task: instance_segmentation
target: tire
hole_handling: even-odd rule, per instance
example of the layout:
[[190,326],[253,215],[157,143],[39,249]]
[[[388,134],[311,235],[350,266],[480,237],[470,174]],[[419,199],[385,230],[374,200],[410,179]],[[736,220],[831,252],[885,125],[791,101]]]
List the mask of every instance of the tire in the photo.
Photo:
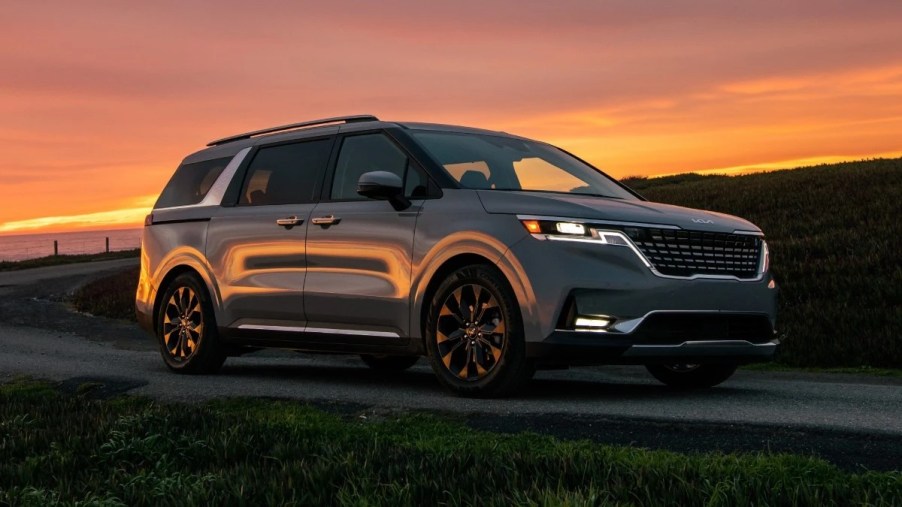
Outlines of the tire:
[[397,356],[375,355],[361,355],[360,357],[367,366],[374,370],[389,373],[398,373],[408,369],[418,362],[420,356]]
[[[441,384],[455,395],[474,397],[501,397],[514,393],[525,385],[535,372],[534,364],[527,359],[520,309],[512,290],[504,277],[489,265],[470,265],[459,269],[449,275],[438,288],[429,304],[425,326],[425,343],[430,363]],[[482,306],[482,312],[471,311],[478,306]]]
[[176,277],[167,287],[162,299],[156,320],[156,329],[161,355],[166,365],[175,372],[187,374],[209,374],[218,372],[227,357],[226,348],[220,343],[213,308],[205,285],[195,274],[185,273]]
[[737,365],[723,364],[670,364],[666,365],[656,364],[654,365],[646,365],[647,370],[657,379],[668,386],[677,389],[696,389],[713,387],[725,381],[732,376],[737,369]]

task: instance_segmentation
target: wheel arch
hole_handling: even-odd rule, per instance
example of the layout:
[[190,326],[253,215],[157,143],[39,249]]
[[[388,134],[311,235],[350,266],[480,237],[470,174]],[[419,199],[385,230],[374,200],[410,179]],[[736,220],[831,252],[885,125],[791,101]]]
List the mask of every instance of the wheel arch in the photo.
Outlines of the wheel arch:
[[425,270],[417,289],[412,292],[411,333],[418,343],[423,344],[426,336],[424,328],[430,301],[441,284],[449,274],[464,266],[478,264],[489,266],[497,271],[512,289],[519,307],[527,342],[538,325],[536,318],[535,297],[530,283],[521,265],[503,251],[497,252],[497,255],[491,255],[487,252],[459,251],[444,256],[432,264],[430,268]]
[[418,314],[418,324],[417,328],[421,338],[425,338],[425,331],[423,328],[427,315],[430,306],[428,302],[431,301],[442,282],[453,272],[465,266],[474,265],[485,265],[498,269],[494,262],[481,255],[472,253],[461,253],[450,258],[440,265],[432,274],[424,291]]
[[182,259],[168,263],[165,269],[159,270],[166,273],[162,277],[157,289],[153,306],[152,323],[155,330],[156,324],[163,298],[167,289],[174,279],[183,274],[189,273],[198,277],[202,282],[208,293],[214,310],[214,317],[219,313],[220,303],[219,295],[214,282],[203,264],[192,258],[182,258]]

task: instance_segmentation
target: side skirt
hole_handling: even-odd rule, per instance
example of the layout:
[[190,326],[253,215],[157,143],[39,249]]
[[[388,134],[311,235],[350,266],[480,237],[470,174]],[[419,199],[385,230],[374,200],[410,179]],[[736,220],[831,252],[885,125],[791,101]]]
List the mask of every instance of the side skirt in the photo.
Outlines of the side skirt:
[[260,348],[278,348],[309,352],[320,352],[346,354],[425,355],[421,340],[415,340],[408,337],[396,337],[320,332],[310,333],[299,331],[287,331],[264,329],[240,329],[219,327],[219,336],[227,343],[234,346]]

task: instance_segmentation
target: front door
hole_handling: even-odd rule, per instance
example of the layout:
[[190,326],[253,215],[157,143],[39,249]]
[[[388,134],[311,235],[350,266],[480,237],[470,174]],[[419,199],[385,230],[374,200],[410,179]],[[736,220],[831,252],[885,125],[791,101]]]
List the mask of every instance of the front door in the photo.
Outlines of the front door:
[[[382,132],[346,136],[342,141],[335,168],[326,184],[326,196],[313,211],[307,233],[307,275],[304,287],[304,301],[308,332],[335,336],[331,339],[351,341],[406,338],[409,334],[409,295],[411,279],[411,259],[416,222],[424,201],[421,197],[427,185],[425,174],[411,163],[404,151]],[[368,199],[356,193],[358,177],[368,171],[388,171],[399,175],[405,183],[406,194],[412,201],[410,208],[397,211],[386,201]]]
[[327,137],[312,140],[262,147],[256,152],[246,171],[238,201],[235,206],[221,208],[211,219],[208,230],[206,255],[213,269],[222,300],[222,310],[218,325],[248,331],[278,331],[301,332],[306,324],[303,301],[303,288],[307,266],[305,239],[308,224],[329,158],[334,139]]

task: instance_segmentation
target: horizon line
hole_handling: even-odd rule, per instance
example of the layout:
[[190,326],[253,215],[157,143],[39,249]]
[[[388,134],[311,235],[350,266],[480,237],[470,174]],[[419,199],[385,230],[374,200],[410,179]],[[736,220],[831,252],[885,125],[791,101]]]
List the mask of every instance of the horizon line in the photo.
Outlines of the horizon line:
[[[152,211],[152,203],[157,199],[156,195],[147,195],[132,199],[136,206],[125,208],[71,215],[39,217],[0,223],[0,237],[53,233],[83,232],[125,230],[143,227],[143,218]],[[889,160],[902,158],[902,151],[892,151],[856,158],[838,155],[831,155],[800,158],[783,161],[752,164],[722,168],[695,170],[645,176],[639,175],[631,175],[616,179],[620,181],[636,178],[654,179],[687,174],[716,175],[735,177],[788,170],[799,170],[820,168],[831,165],[879,160]],[[65,227],[66,223],[72,227]]]

